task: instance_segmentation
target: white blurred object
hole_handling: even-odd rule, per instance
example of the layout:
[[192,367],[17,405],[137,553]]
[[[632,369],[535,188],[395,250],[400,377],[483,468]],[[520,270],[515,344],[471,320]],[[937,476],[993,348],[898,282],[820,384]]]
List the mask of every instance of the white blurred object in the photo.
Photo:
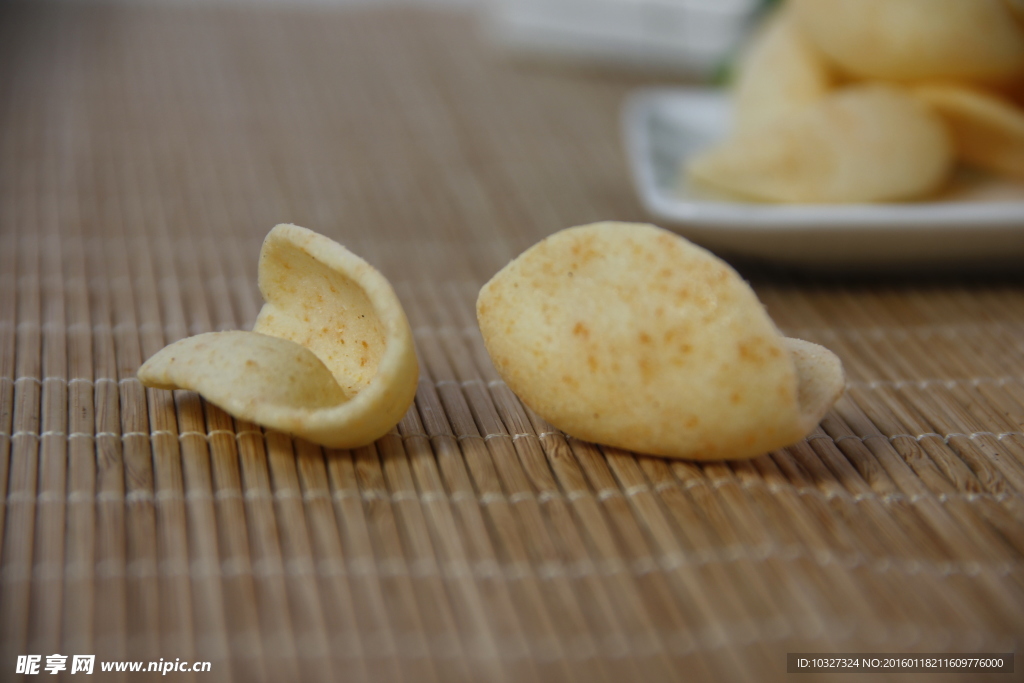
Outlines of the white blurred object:
[[489,32],[497,44],[514,53],[527,55],[556,57],[607,64],[669,69],[700,75],[709,75],[742,39],[760,0],[493,0],[488,17]]

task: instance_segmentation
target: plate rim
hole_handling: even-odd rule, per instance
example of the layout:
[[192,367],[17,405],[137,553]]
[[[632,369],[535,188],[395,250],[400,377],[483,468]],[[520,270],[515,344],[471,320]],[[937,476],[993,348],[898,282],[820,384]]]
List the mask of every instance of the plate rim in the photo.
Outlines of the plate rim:
[[686,199],[670,196],[658,187],[650,159],[651,141],[645,119],[657,104],[666,100],[676,102],[687,99],[729,100],[725,90],[711,87],[663,87],[638,88],[627,96],[622,107],[623,134],[635,187],[645,209],[656,216],[682,223],[738,232],[756,228],[767,228],[787,232],[858,229],[863,231],[900,229],[928,231],[958,231],[981,228],[1001,231],[1024,231],[1024,200],[964,202],[923,202],[919,203],[784,205]]

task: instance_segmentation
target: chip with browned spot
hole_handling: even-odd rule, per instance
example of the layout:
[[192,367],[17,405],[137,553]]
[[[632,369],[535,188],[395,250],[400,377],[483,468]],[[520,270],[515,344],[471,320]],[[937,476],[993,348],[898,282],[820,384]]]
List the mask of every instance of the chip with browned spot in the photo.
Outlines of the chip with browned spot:
[[193,389],[231,414],[332,447],[354,447],[366,445],[387,433],[403,416],[414,398],[419,375],[412,335],[403,309],[388,281],[369,264],[327,237],[294,225],[278,225],[267,236],[260,254],[259,287],[266,301],[252,332],[239,331],[202,334],[173,343],[150,358],[137,373],[145,385],[161,389]]
[[483,340],[499,374],[524,403],[556,427],[578,438],[649,454],[704,460],[748,458],[799,440],[813,428],[844,389],[844,378],[839,358],[823,347],[782,336],[747,283],[728,264],[675,234],[649,225],[605,222],[560,231],[533,246],[496,274],[481,290],[476,305]]

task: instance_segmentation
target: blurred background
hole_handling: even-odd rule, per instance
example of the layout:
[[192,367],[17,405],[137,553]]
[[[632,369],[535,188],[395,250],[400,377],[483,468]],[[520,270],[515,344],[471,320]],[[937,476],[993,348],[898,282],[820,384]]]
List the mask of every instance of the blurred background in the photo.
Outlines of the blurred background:
[[[269,681],[784,681],[787,652],[1014,652],[1024,636],[1024,299],[1019,266],[994,276],[986,259],[970,277],[945,264],[925,274],[893,264],[881,230],[866,255],[893,270],[850,277],[811,256],[812,273],[767,261],[734,261],[783,333],[825,345],[843,358],[848,392],[807,440],[744,462],[694,462],[645,456],[567,438],[524,407],[496,374],[478,334],[473,303],[482,284],[519,253],[557,230],[598,220],[647,221],[623,140],[623,105],[637,88],[719,83],[763,7],[748,0],[351,0],[0,1],[0,680],[11,680],[20,655],[95,654],[98,661],[208,661],[212,674],[170,674],[166,680]],[[413,327],[422,372],[416,403],[392,434],[353,452],[327,449],[234,418],[192,392],[145,389],[134,376],[140,364],[167,344],[204,331],[251,328],[262,303],[256,280],[258,252],[268,229],[281,222],[300,224],[337,240],[378,268],[393,284]],[[817,223],[789,236],[796,243],[822,233]],[[1001,228],[993,234],[1019,250],[1019,234]],[[942,674],[944,682],[978,680],[977,672]],[[860,680],[936,680],[895,673]],[[851,251],[842,233],[832,252]]]

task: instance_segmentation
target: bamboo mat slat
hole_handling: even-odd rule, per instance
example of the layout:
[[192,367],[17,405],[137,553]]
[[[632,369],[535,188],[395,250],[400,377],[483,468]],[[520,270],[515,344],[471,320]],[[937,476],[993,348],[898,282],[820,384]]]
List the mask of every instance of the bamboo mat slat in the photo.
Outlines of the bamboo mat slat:
[[[476,327],[473,304],[479,287],[514,255],[557,229],[603,219],[646,220],[633,195],[618,138],[619,103],[642,78],[510,65],[487,50],[467,15],[413,9],[6,3],[0,7],[0,680],[11,680],[19,654],[95,654],[98,661],[209,660],[212,673],[169,674],[177,680],[260,681],[786,681],[786,652],[1012,652],[1024,637],[1024,289],[1020,274],[838,277],[738,263],[784,333],[826,345],[843,358],[848,392],[805,441],[749,461],[700,464],[647,457],[566,437],[521,403],[492,368]],[[261,304],[255,274],[261,238],[277,222],[293,222],[326,233],[376,265],[394,284],[413,326],[422,371],[415,405],[395,429],[371,447],[327,450],[233,418],[190,392],[148,391],[134,377],[140,362],[170,342],[203,331],[251,328]],[[928,676],[878,675],[863,680],[934,680]],[[973,675],[943,674],[943,681],[977,680]]]

